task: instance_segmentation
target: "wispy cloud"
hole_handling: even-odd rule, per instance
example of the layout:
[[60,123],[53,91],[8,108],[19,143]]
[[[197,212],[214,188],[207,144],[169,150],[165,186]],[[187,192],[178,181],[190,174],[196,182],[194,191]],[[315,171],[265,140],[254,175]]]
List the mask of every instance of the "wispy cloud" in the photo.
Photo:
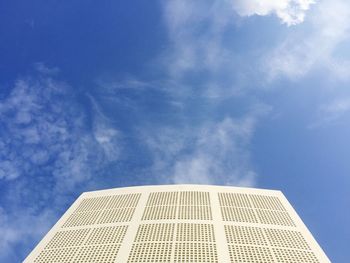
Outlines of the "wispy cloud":
[[320,1],[310,13],[310,17],[307,22],[307,30],[296,31],[293,33],[274,50],[266,56],[263,62],[267,67],[267,71],[270,79],[273,79],[279,76],[286,76],[291,79],[297,79],[306,75],[312,70],[319,69],[325,70],[338,79],[348,79],[350,76],[350,61],[339,57],[335,54],[338,47],[341,43],[349,40],[350,36],[350,2],[342,0],[327,0]]
[[235,119],[228,117],[216,122],[208,122],[203,124],[198,127],[186,127],[181,129],[168,127],[146,135],[146,140],[154,157],[153,173],[158,177],[160,182],[177,183],[194,183],[217,184],[240,185],[251,186],[255,184],[256,175],[251,164],[249,146],[258,121],[263,116],[270,110],[268,106],[261,106],[240,119]]
[[107,165],[118,160],[120,147],[119,138],[121,133],[96,113],[89,116],[84,108],[79,102],[73,89],[63,82],[58,81],[52,78],[52,74],[58,73],[49,69],[45,70],[41,67],[37,74],[27,78],[18,79],[11,91],[0,103],[0,182],[4,189],[1,198],[7,205],[0,208],[0,252],[0,261],[6,261],[7,257],[17,258],[21,255],[16,255],[14,244],[24,244],[29,240],[40,236],[56,218],[59,211],[67,202],[67,196],[81,188],[98,177],[99,172]]

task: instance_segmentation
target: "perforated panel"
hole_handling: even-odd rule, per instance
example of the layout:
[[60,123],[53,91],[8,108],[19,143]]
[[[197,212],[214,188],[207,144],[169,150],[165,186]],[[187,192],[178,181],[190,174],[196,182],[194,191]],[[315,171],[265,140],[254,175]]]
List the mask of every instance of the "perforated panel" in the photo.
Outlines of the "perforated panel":
[[91,229],[80,229],[76,230],[69,230],[57,232],[51,240],[46,247],[47,249],[58,248],[76,246],[80,246],[84,241],[90,230]]
[[258,223],[258,221],[255,214],[253,209],[244,208],[228,207],[221,207],[221,210],[224,222],[225,221],[243,222],[252,223]]
[[177,205],[178,196],[178,192],[157,192],[155,193],[151,193],[147,202],[146,206],[153,206],[172,205]]
[[252,203],[255,208],[263,209],[274,210],[286,211],[286,210],[281,202],[278,198],[278,197],[273,196],[255,195],[250,195],[250,198]]
[[102,196],[104,197],[87,198],[82,200],[80,204],[75,211],[75,212],[92,211],[96,210],[100,210],[104,209],[110,198],[109,196]]
[[98,221],[98,224],[112,223],[121,222],[128,222],[132,219],[135,209],[133,208],[122,208],[124,209],[119,209],[107,210],[103,211],[101,216]]
[[156,262],[163,263],[170,263],[171,261],[171,251],[172,243],[134,243],[127,262],[130,263]]
[[142,220],[165,220],[176,219],[176,213],[177,207],[175,206],[156,206],[152,207],[146,207],[144,213],[142,217]]
[[175,224],[144,224],[139,227],[135,240],[135,242],[149,242],[158,241],[156,242],[162,241],[166,242],[167,241],[172,241],[174,237],[174,234]]
[[132,208],[136,207],[138,203],[141,196],[141,194],[126,194],[122,195],[118,195],[112,196],[109,203],[107,204],[106,209],[125,208]]
[[86,246],[82,247],[78,253],[74,262],[79,263],[114,263],[115,260],[120,248],[120,244],[109,244],[111,245],[106,245]]
[[70,227],[81,226],[94,225],[101,213],[101,211],[89,211],[91,212],[86,212],[76,213],[72,214],[64,224],[63,227]]
[[269,242],[272,246],[281,247],[292,248],[309,250],[310,248],[306,241],[300,232],[287,230],[277,229],[265,229],[265,232],[269,241]]
[[212,217],[211,210],[210,206],[180,206],[179,209],[178,219],[182,219],[199,220],[212,220]]
[[67,263],[74,262],[73,260],[75,255],[79,248],[75,247],[71,247],[69,248],[55,249],[47,250],[43,250],[34,261],[36,263]]
[[121,243],[125,236],[128,227],[126,226],[113,226],[109,227],[101,227],[92,229],[92,230],[85,244],[90,245],[106,244],[117,243]]
[[300,250],[283,249],[273,248],[273,251],[278,262],[281,263],[320,263],[320,261],[318,260],[313,252],[306,251]]
[[209,192],[190,191],[186,191],[184,192],[180,192],[180,206],[210,206],[210,203]]
[[279,211],[265,210],[261,210],[257,209],[256,212],[259,219],[262,224],[280,225],[283,226],[295,226],[295,224],[287,212]]
[[225,232],[228,244],[229,243],[231,243],[247,245],[256,245],[267,246],[268,244],[264,235],[263,230],[262,228],[254,227],[241,226],[237,226],[225,225]]
[[209,224],[200,224],[186,223],[182,223],[177,225],[177,230],[176,241],[197,242],[215,242],[214,231],[213,225]]
[[215,244],[207,243],[176,243],[175,246],[175,253],[174,262],[177,263],[187,262],[210,263],[218,262],[217,250]]
[[229,250],[230,258],[232,263],[270,263],[274,262],[272,254],[269,248],[265,247],[246,246],[238,245],[229,245]]
[[222,206],[241,207],[249,208],[253,207],[251,205],[247,194],[231,193],[219,193],[219,197],[220,205]]

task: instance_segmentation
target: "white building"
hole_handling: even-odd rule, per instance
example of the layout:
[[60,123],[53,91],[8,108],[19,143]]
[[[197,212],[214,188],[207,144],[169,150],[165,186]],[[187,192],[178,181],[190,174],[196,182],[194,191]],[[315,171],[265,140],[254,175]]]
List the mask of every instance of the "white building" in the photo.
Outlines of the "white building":
[[83,193],[73,204],[24,261],[26,263],[67,263],[71,262],[82,263],[157,263],[178,263],[182,262],[203,263],[266,263],[325,263],[330,262],[290,204],[280,191],[218,186],[186,185],[171,185],[169,186],[148,186],[121,188]]

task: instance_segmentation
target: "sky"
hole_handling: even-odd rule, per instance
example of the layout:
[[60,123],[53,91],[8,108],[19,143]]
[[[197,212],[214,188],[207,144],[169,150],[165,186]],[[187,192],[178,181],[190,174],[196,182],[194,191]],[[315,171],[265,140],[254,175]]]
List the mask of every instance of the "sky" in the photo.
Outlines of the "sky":
[[137,185],[186,183],[243,186],[282,190],[333,263],[347,263],[350,259],[350,22],[350,2],[346,0],[187,0],[149,1],[75,0],[69,1],[47,0],[21,1],[0,1],[0,262],[21,262],[83,191]]

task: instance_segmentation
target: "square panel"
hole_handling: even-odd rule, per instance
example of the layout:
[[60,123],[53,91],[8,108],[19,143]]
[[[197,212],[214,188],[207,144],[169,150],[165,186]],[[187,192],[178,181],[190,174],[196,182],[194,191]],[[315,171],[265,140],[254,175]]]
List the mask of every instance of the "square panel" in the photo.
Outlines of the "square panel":
[[239,226],[225,225],[225,232],[228,244],[229,243],[239,244],[246,245],[251,245],[268,246],[268,243],[264,235],[262,228],[257,227]]
[[151,207],[146,207],[143,214],[142,219],[143,220],[166,220],[175,219],[176,217],[177,206],[153,206]]
[[66,263],[77,262],[73,260],[79,248],[75,247],[71,247],[69,248],[63,248],[57,249],[43,250],[34,261],[34,263]]
[[291,248],[309,250],[310,248],[305,239],[300,232],[296,231],[285,230],[279,229],[265,229],[265,232],[268,239],[271,245],[276,247],[280,247]]
[[135,242],[162,242],[173,241],[174,237],[175,224],[144,224],[139,226],[138,230],[136,235]]
[[175,249],[174,262],[177,263],[189,262],[204,263],[216,263],[218,262],[218,258],[216,244],[214,243],[176,243],[175,245]]
[[155,262],[164,263],[170,263],[171,261],[172,243],[158,243],[152,242],[154,243],[134,243],[131,250],[128,261],[126,262],[131,263],[140,263],[147,262],[151,263]]
[[309,251],[297,250],[286,249],[272,248],[274,254],[276,258],[278,263],[320,263],[320,262],[316,257],[314,253]]
[[121,245],[119,244],[111,244],[109,245],[85,246],[80,249],[74,261],[76,263],[114,263],[118,253]]
[[180,206],[179,208],[178,219],[191,220],[212,220],[211,206]]
[[106,209],[110,209],[127,208],[135,208],[137,205],[141,196],[141,194],[122,194],[124,195],[119,195],[111,196],[111,198],[109,202],[106,207]]
[[229,245],[229,251],[231,262],[232,263],[271,263],[275,262],[273,258],[272,254],[269,248],[267,247],[248,246],[236,245]]
[[57,232],[47,245],[45,248],[46,249],[59,248],[75,246],[81,246],[84,241],[90,230],[91,229],[79,229],[77,230],[69,230],[61,231]]
[[240,207],[247,208],[251,208],[252,206],[250,202],[249,198],[247,194],[235,193],[220,193],[218,194],[219,198],[220,206]]
[[179,223],[178,225],[177,223],[176,241],[189,242],[215,242],[214,230],[213,225],[209,224],[204,224],[184,223]]
[[115,223],[122,222],[127,222],[131,221],[135,211],[135,208],[122,208],[120,209],[105,210],[103,211],[102,212],[100,219],[99,217],[98,224]]
[[210,201],[209,192],[189,191],[183,191],[185,192],[180,192],[180,206],[210,206]]
[[107,204],[110,198],[109,196],[101,196],[103,197],[85,198],[83,199],[77,208],[74,212],[76,213],[78,212],[91,211],[102,210]]
[[90,212],[86,212],[76,213],[72,214],[63,225],[64,229],[66,227],[71,227],[82,226],[91,225],[95,224],[97,220],[101,213],[101,211],[88,211]]
[[275,196],[255,195],[249,195],[251,202],[253,205],[253,207],[260,209],[277,210],[282,211],[286,211],[285,207],[283,205],[279,199],[279,198]]
[[221,207],[222,216],[224,221],[240,222],[253,223],[258,223],[258,221],[255,214],[253,209],[244,208],[228,207]]
[[150,193],[146,206],[172,206],[177,205],[178,199],[178,192],[153,192],[155,193]]
[[292,219],[287,212],[282,211],[278,211],[266,210],[257,209],[256,212],[259,219],[262,224],[280,225],[283,226],[295,226],[295,224]]
[[118,243],[122,243],[123,240],[125,236],[128,226],[112,226],[108,227],[105,227],[93,228],[88,238],[85,243],[87,245],[94,245]]

